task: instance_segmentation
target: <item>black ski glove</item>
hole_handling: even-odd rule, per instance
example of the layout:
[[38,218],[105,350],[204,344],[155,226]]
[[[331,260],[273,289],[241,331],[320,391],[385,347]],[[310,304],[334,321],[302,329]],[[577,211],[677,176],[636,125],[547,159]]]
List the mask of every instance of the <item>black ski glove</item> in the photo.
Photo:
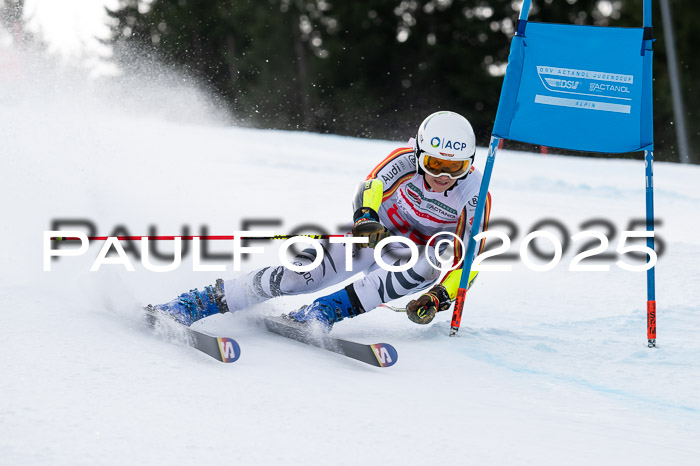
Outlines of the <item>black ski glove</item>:
[[437,284],[426,293],[420,296],[417,300],[413,300],[409,302],[406,308],[408,318],[413,322],[420,324],[428,324],[433,320],[437,312],[449,309],[451,302],[448,292],[442,284]]
[[353,217],[354,221],[352,232],[353,236],[358,237],[368,237],[369,243],[358,243],[356,247],[361,248],[369,247],[373,248],[383,239],[389,236],[388,230],[380,223],[378,214],[372,209],[368,207],[360,207],[355,213]]

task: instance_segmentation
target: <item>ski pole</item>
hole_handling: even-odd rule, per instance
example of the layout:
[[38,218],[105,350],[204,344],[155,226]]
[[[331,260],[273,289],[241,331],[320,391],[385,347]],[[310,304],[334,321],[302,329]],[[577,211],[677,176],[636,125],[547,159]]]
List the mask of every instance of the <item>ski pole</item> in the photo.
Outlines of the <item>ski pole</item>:
[[392,306],[388,304],[381,304],[376,307],[381,307],[389,309],[395,312],[405,313],[407,310],[406,308],[396,307]]

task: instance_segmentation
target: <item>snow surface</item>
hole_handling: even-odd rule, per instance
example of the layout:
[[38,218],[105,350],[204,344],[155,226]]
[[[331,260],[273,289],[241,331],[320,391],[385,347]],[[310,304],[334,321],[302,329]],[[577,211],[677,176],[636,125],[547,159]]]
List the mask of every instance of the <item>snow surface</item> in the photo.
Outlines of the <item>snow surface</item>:
[[[227,266],[227,272],[193,272],[191,253],[176,272],[154,273],[134,261],[135,273],[113,264],[88,272],[103,243],[94,241],[85,255],[54,260],[51,273],[42,271],[43,234],[55,219],[91,219],[103,236],[122,226],[132,235],[146,234],[152,224],[160,235],[181,234],[184,224],[196,235],[205,224],[209,234],[230,235],[247,219],[282,219],[278,234],[310,222],[331,231],[349,222],[351,197],[357,182],[399,142],[227,127],[217,123],[209,100],[188,87],[145,83],[127,92],[110,85],[20,72],[8,78],[14,87],[4,87],[0,109],[2,237],[0,291],[4,318],[0,349],[0,464],[261,464],[556,464],[700,464],[700,292],[698,266],[700,259],[700,167],[660,163],[655,164],[656,212],[666,249],[657,266],[658,348],[646,349],[646,274],[625,271],[612,264],[609,272],[568,272],[568,266],[580,244],[570,247],[558,267],[539,274],[514,261],[512,272],[483,272],[468,296],[459,337],[447,338],[451,312],[441,313],[430,326],[417,326],[398,313],[382,308],[337,325],[333,333],[361,342],[391,342],[400,353],[397,365],[381,370],[264,332],[253,322],[255,314],[278,314],[310,301],[317,295],[280,298],[251,311],[212,317],[195,325],[206,332],[235,338],[243,348],[240,361],[226,366],[171,338],[155,337],[141,325],[139,305],[167,301],[181,292],[233,274],[231,262],[209,261]],[[546,218],[559,219],[573,236],[588,219],[605,218],[617,226],[611,252],[631,219],[644,218],[644,170],[643,161],[545,156],[502,150],[498,155],[492,180],[493,218],[510,219],[520,227],[512,251],[536,222]],[[272,244],[244,264],[246,270],[276,261],[276,247]],[[215,242],[210,251],[226,253],[231,243]],[[479,149],[477,165],[483,166],[486,149]]]

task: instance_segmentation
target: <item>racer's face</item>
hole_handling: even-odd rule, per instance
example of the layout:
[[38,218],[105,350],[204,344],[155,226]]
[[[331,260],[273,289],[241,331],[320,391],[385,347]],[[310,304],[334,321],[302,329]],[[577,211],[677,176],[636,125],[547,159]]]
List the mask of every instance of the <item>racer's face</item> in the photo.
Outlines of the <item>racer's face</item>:
[[444,192],[450,188],[455,184],[457,180],[452,179],[446,175],[442,175],[438,177],[433,176],[427,173],[424,175],[426,182],[434,192],[440,193]]

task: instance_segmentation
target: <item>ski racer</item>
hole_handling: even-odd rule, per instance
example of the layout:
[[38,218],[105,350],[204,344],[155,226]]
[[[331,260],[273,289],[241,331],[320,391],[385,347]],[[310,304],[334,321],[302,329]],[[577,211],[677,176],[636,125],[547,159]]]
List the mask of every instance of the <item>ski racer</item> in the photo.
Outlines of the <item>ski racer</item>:
[[[409,141],[409,145],[392,151],[358,187],[353,204],[353,236],[366,238],[368,243],[360,244],[322,242],[323,259],[319,266],[309,272],[299,273],[280,266],[265,267],[238,278],[225,281],[220,279],[201,291],[192,290],[167,303],[151,307],[186,325],[213,314],[245,309],[275,297],[308,293],[330,289],[361,271],[364,276],[348,285],[316,299],[312,303],[286,315],[287,319],[303,323],[320,323],[325,330],[330,330],[335,323],[371,311],[379,305],[421,291],[429,290],[407,304],[407,318],[422,325],[431,322],[438,311],[447,310],[456,297],[462,272],[460,267],[450,271],[437,283],[441,273],[436,256],[436,239],[427,244],[435,233],[451,233],[464,240],[464,249],[452,236],[454,263],[459,263],[466,246],[477,203],[482,176],[473,166],[476,148],[474,132],[468,120],[457,113],[441,111],[428,116],[420,125],[416,138]],[[383,239],[391,235],[402,236],[416,243],[421,254],[415,265],[403,272],[394,272],[382,269],[375,261],[373,248]],[[385,263],[404,266],[412,256],[406,244],[391,242],[382,249],[381,256]],[[294,265],[309,265],[316,259],[316,249],[308,248],[294,258]],[[489,194],[486,201],[481,231],[485,230],[488,224],[491,205]],[[352,271],[345,271],[346,248],[352,248]],[[471,272],[468,286],[474,282],[477,272]],[[482,242],[476,253],[484,247]]]

